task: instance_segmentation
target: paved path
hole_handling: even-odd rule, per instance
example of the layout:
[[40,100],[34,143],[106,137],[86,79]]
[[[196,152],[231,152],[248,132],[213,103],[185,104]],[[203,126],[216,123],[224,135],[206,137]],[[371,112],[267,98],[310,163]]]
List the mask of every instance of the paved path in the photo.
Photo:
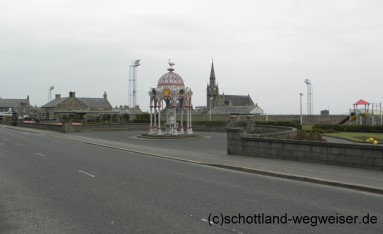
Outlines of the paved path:
[[136,136],[144,132],[115,131],[103,132],[88,132],[73,134],[67,134],[33,129],[17,128],[21,130],[37,132],[68,140],[75,141],[123,150],[143,153],[149,155],[201,164],[226,168],[243,171],[306,181],[350,188],[383,194],[383,171],[378,171],[329,165],[312,163],[273,159],[251,157],[226,154],[226,133],[200,133],[206,137],[202,139],[174,140],[147,140],[137,139]]
[[365,145],[365,143],[360,143],[347,140],[339,138],[327,136],[322,136],[324,140],[325,139],[328,142],[334,143],[349,144],[360,144]]

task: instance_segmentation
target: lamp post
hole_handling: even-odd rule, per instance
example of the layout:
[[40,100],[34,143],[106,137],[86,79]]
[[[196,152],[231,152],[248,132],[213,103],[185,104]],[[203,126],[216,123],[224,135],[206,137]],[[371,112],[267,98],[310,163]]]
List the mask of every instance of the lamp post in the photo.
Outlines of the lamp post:
[[209,117],[209,121],[212,121],[211,115],[212,103],[213,98],[211,96],[210,101],[210,106]]
[[300,121],[301,127],[303,125],[302,110],[302,99],[303,93],[300,93]]

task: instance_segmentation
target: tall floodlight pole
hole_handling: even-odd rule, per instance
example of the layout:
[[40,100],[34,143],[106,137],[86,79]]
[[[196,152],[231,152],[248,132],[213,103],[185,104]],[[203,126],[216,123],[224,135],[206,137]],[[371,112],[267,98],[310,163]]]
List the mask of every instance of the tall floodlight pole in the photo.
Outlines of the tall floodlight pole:
[[136,60],[128,67],[130,67],[129,78],[129,87],[128,91],[129,101],[129,106],[133,111],[134,112],[135,110],[137,98],[137,68],[140,64],[140,60]]
[[303,93],[300,93],[300,123],[301,127],[303,124],[302,109],[302,99]]
[[51,86],[49,89],[48,97],[48,101],[49,103],[52,99],[52,90],[54,90],[54,86]]
[[307,86],[307,113],[308,115],[312,115],[313,113],[313,106],[312,89],[312,84],[310,80],[309,79],[305,79],[304,81]]

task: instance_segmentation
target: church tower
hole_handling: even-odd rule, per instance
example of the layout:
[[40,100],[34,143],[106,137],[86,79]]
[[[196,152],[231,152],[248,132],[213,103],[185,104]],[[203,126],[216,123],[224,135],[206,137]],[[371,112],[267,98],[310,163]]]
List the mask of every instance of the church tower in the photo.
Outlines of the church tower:
[[[215,74],[213,61],[212,61],[210,77],[210,82],[207,86],[207,107],[209,111],[211,107],[212,108],[214,108],[217,101],[217,98],[219,94],[219,89],[217,84],[216,83],[216,79]],[[212,106],[210,107],[210,103]]]

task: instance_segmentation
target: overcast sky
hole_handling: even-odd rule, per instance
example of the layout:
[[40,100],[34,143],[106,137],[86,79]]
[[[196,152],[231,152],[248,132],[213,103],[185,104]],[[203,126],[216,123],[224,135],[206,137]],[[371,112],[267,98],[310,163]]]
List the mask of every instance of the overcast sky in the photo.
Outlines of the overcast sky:
[[313,85],[314,113],[319,114],[320,110],[329,109],[332,114],[346,113],[358,99],[379,103],[383,101],[383,1],[379,0],[237,0],[195,0],[191,1],[167,0],[0,0],[0,98],[25,98],[29,94],[31,104],[41,106],[47,102],[49,86],[54,86],[53,95],[58,92],[63,96],[68,96],[69,91],[75,91],[77,97],[101,97],[105,90],[112,106],[128,104],[129,65],[136,59],[140,59],[142,64],[138,68],[138,103],[143,110],[147,110],[149,104],[148,91],[150,87],[155,87],[159,78],[167,71],[169,58],[175,63],[175,72],[182,76],[186,85],[194,91],[193,101],[195,106],[206,105],[206,87],[209,80],[212,57],[214,61],[215,72],[220,91],[226,94],[250,95],[269,114],[299,114],[299,93],[304,93],[303,105],[306,113],[306,86],[303,80],[310,79]]

